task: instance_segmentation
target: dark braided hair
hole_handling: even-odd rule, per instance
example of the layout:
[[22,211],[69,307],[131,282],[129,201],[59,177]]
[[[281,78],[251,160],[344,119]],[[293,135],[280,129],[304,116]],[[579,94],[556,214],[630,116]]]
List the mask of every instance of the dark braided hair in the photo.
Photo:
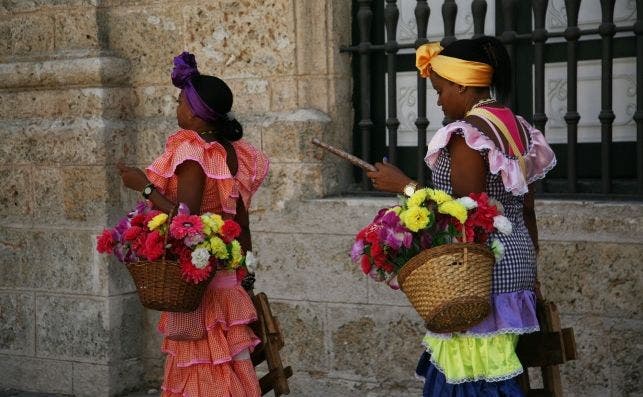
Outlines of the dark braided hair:
[[497,38],[489,36],[482,36],[475,39],[468,39],[456,40],[444,48],[440,54],[460,59],[488,64],[494,68],[491,85],[494,91],[496,98],[499,102],[505,103],[510,95],[512,87],[511,60],[505,47]]
[[192,83],[200,98],[213,110],[222,116],[215,121],[210,123],[217,134],[228,141],[237,141],[243,137],[243,126],[234,118],[230,118],[228,114],[231,110],[233,102],[233,95],[231,90],[227,84],[221,79],[213,76],[205,75],[199,75],[192,78]]

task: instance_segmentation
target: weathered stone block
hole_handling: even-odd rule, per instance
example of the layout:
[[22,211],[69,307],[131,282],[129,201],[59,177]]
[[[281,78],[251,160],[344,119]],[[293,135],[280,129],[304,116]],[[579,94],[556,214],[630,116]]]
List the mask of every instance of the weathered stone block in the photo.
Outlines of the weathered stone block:
[[48,165],[93,164],[114,163],[128,151],[129,131],[125,129],[125,125],[121,121],[102,120],[97,117],[87,119],[52,119],[35,121],[31,119],[0,123],[0,138],[3,143],[0,147],[0,162],[7,164],[36,164],[42,166]]
[[[382,310],[380,306],[353,306],[328,304],[328,312],[332,357],[332,375],[347,379],[357,379],[379,383],[389,388],[412,388],[418,386],[413,376],[417,360],[422,352],[421,341],[425,328],[411,309]],[[381,360],[385,356],[388,360]],[[395,361],[395,365],[389,364]]]
[[298,95],[299,107],[304,108],[311,108],[319,110],[323,112],[329,112],[329,99],[331,95],[329,95],[329,82],[328,78],[324,76],[320,77],[313,77],[311,76],[306,78],[300,78],[298,81]]
[[0,353],[7,354],[34,355],[34,343],[35,325],[33,322],[33,318],[35,310],[35,300],[32,293],[21,293],[1,292],[0,297]]
[[271,91],[270,94],[271,98],[270,105],[270,111],[275,112],[279,112],[295,110],[298,106],[298,87],[297,80],[292,76],[284,78],[271,79],[270,84]]
[[321,169],[321,165],[317,164],[297,164],[271,163],[270,170],[268,175],[257,195],[253,199],[253,205],[257,211],[265,211],[271,209],[283,209],[289,201],[294,199],[305,198],[319,197],[323,194]]
[[31,265],[26,254],[29,250],[30,243],[32,239],[32,232],[27,229],[6,227],[2,226],[0,229],[0,287],[13,288],[17,289],[30,286],[27,276],[28,272],[27,270]]
[[610,337],[609,341],[610,353],[610,382],[612,395],[623,396],[635,396],[643,391],[643,370],[640,364],[643,358],[643,322],[639,321],[629,321],[613,320],[614,322],[610,330]]
[[23,223],[29,223],[32,212],[32,196],[30,186],[30,181],[31,177],[29,168],[23,167],[2,167],[0,170],[0,179],[2,186],[0,190],[0,219],[3,224],[14,222]]
[[232,91],[234,96],[233,111],[240,114],[262,114],[270,111],[270,84],[268,80],[248,77],[242,78],[230,78],[224,79]]
[[4,119],[41,118],[53,118],[58,119],[63,115],[67,118],[87,118],[96,117],[113,118],[126,117],[132,110],[132,100],[130,90],[122,88],[86,88],[84,89],[54,90],[48,91],[18,91],[0,96],[0,117]]
[[[12,54],[12,49],[13,47],[11,37],[11,25],[6,21],[3,16],[3,21],[0,21],[0,38],[3,38],[0,41],[0,56],[6,57]],[[1,9],[2,6],[0,4],[0,11]]]
[[54,46],[57,51],[61,50],[80,49],[96,49],[100,48],[99,31],[97,20],[96,12],[85,9],[76,11],[68,11],[55,15],[55,39]]
[[327,115],[317,111],[308,109],[300,109],[296,113],[286,115],[280,114],[273,120],[265,122],[262,127],[263,149],[272,162],[304,162],[319,161],[323,152],[310,142],[312,138],[324,140],[330,120]]
[[352,76],[351,62],[351,58],[350,54],[339,52],[340,46],[348,45],[353,42],[351,37],[352,17],[352,12],[351,8],[352,2],[348,2],[343,0],[330,0],[328,7],[330,8],[329,15],[330,20],[329,35],[328,53],[330,73],[334,75],[349,77]]
[[567,241],[612,241],[636,243],[643,241],[643,205],[636,203],[596,202],[550,200],[539,200],[535,203],[539,229],[539,239],[544,240]]
[[295,20],[291,1],[282,0],[261,0],[259,1],[221,1],[211,4],[184,7],[183,13],[186,26],[192,27],[185,37],[189,51],[194,52],[202,64],[204,73],[215,73],[227,77],[248,77],[286,75],[294,74],[295,62],[295,45],[294,30]]
[[137,164],[142,168],[146,167],[164,152],[166,142],[168,137],[179,130],[175,117],[154,117],[152,118],[139,119],[130,131],[130,136],[132,143],[124,160],[129,164]]
[[643,303],[638,299],[633,298],[632,291],[640,291],[643,287],[639,266],[643,248],[642,244],[624,244],[577,242],[551,242],[541,245],[541,253],[539,259],[539,276],[547,298],[557,303],[562,312],[579,314],[592,313],[636,319],[640,319],[643,312]]
[[53,51],[54,25],[54,19],[51,15],[33,14],[23,14],[10,19],[11,42],[13,43],[12,53],[15,55],[24,55],[42,52]]
[[121,395],[128,390],[140,387],[140,380],[143,375],[143,369],[140,360],[132,359],[131,360],[110,362],[110,365],[104,365],[84,363],[74,363],[73,370],[73,391],[74,396],[81,397],[107,396]]
[[132,294],[122,295],[109,298],[109,321],[111,334],[110,337],[109,351],[110,360],[116,360],[114,361],[137,359],[141,357],[143,353],[144,343],[144,328],[141,320],[144,315],[144,309],[139,300],[137,293]]
[[604,319],[594,316],[573,317],[569,316],[561,316],[561,322],[564,327],[574,327],[578,358],[560,366],[562,382],[565,396],[586,396],[597,397],[610,395],[610,375],[609,330],[610,324]]
[[78,167],[65,167],[55,168],[51,167],[37,168],[34,172],[34,212],[36,219],[46,213],[50,222],[59,225],[84,223],[94,225],[102,225],[106,224],[109,208],[118,205],[119,197],[112,193],[121,182],[117,177],[114,167],[106,173],[105,166]]
[[100,364],[106,364],[109,359],[110,343],[110,330],[108,304],[104,299],[97,299],[86,297],[47,295],[36,295],[36,353],[38,357],[71,360]]
[[5,0],[0,5],[0,11],[13,12],[22,12],[37,11],[51,8],[74,7],[79,7],[83,6],[87,7],[92,6],[97,6],[100,0]]
[[383,385],[376,382],[368,382],[329,377],[317,372],[310,372],[297,371],[289,381],[291,395],[295,396],[316,397],[339,396],[357,396],[380,397],[399,397],[418,396],[422,395],[421,382],[415,381],[414,388],[399,388],[389,385]]
[[312,230],[304,234],[294,235],[271,233],[253,233],[253,247],[257,250],[261,262],[258,272],[257,288],[275,299],[288,299],[331,302],[342,302],[365,303],[367,299],[366,279],[352,263],[349,256],[350,242],[345,237],[317,234]]
[[[130,60],[132,65],[131,80],[134,85],[151,84],[167,84],[172,67],[172,58],[183,50],[182,27],[184,26],[179,7],[162,7],[157,5],[141,8],[113,8],[99,14],[99,24],[106,27],[109,48],[115,51],[121,56]],[[151,45],[151,43],[163,43],[163,45]]]
[[176,121],[176,109],[178,105],[178,98],[180,90],[175,87],[168,85],[161,85],[157,86],[149,86],[135,87],[133,91],[134,93],[136,106],[133,113],[135,117],[140,119],[151,118],[166,118]]
[[280,302],[271,300],[271,308],[273,313],[278,319],[284,334],[285,345],[282,351],[282,357],[284,361],[284,366],[289,365],[296,369],[294,372],[306,371],[323,372],[327,373],[330,368],[329,352],[324,342],[324,332],[326,320],[326,305],[309,302]]
[[93,253],[95,249],[95,239],[92,239],[94,233],[87,231],[65,231],[56,229],[52,230],[33,231],[30,241],[27,256],[29,265],[26,269],[26,282],[29,286],[45,291],[69,292],[78,293],[94,293],[97,289],[98,273],[93,265]]
[[[0,88],[23,90],[28,87],[42,87],[53,88],[70,86],[81,87],[89,87],[103,85],[113,86],[126,84],[129,67],[128,60],[112,57],[103,56],[97,57],[90,56],[81,58],[67,58],[43,61],[17,62],[0,64]],[[31,95],[37,95],[33,91]]]
[[73,383],[72,378],[72,362],[67,362],[55,360],[50,360],[39,358],[25,357],[17,355],[0,355],[0,387],[37,392],[44,392],[54,394],[58,393],[63,394],[72,394]]
[[[262,212],[258,211],[254,215],[253,230],[265,232],[293,233],[297,234],[306,231],[314,230],[318,233],[349,236],[348,240],[352,242],[353,238],[358,231],[372,221],[378,210],[386,206],[391,206],[397,204],[397,199],[393,197],[387,198],[366,197],[364,198],[330,198],[305,200],[285,207],[279,212],[268,211]],[[271,188],[268,186],[262,186],[261,190]],[[328,218],[329,214],[333,214],[332,221]]]
[[295,1],[295,9],[297,24],[297,71],[300,75],[323,74],[327,73],[328,69],[327,61],[328,41],[327,23],[328,19],[328,1],[309,0]]

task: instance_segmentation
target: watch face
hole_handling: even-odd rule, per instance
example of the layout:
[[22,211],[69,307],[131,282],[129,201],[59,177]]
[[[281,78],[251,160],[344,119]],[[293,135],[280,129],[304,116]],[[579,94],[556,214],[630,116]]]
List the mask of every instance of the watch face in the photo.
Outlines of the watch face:
[[152,188],[150,187],[146,187],[144,190],[144,194],[148,195],[152,193]]
[[404,191],[405,195],[410,196],[415,192],[415,188],[412,186],[406,186],[404,189]]

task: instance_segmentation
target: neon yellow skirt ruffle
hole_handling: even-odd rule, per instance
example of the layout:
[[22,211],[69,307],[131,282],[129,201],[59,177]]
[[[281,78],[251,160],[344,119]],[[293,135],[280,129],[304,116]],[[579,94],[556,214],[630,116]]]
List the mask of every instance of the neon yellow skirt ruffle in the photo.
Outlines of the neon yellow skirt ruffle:
[[455,335],[451,338],[438,338],[427,335],[423,338],[423,343],[431,357],[431,361],[445,376],[448,383],[459,383],[480,380],[495,382],[512,378],[523,372],[521,364],[515,352],[515,348],[518,340],[518,334],[499,334],[486,337],[476,337]]

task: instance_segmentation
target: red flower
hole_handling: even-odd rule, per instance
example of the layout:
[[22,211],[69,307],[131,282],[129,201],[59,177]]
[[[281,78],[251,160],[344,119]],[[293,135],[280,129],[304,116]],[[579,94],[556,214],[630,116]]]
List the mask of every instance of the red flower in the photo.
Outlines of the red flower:
[[143,249],[143,254],[150,260],[155,260],[159,258],[163,255],[165,249],[164,244],[164,237],[156,229],[146,236]]
[[184,237],[199,234],[203,231],[203,224],[199,216],[193,215],[180,214],[174,217],[171,223],[170,228],[170,232],[172,237],[179,239],[183,239]]
[[113,232],[109,229],[104,229],[101,235],[97,237],[97,251],[100,253],[107,253],[111,252],[115,245],[115,240],[113,237]]
[[137,214],[139,215],[134,216],[130,222],[132,226],[136,226],[146,228],[146,216],[142,214]]
[[196,268],[191,261],[191,258],[188,256],[183,256],[179,261],[181,267],[182,273],[183,278],[187,281],[192,283],[197,284],[207,279],[210,275],[213,269],[211,263],[201,269]]
[[126,230],[123,236],[124,240],[130,243],[132,249],[138,257],[144,247],[145,240],[147,234],[145,229],[139,226],[133,226]]
[[361,266],[361,269],[364,274],[369,274],[371,270],[372,267],[370,259],[368,256],[369,255],[362,255],[361,258],[360,262]]
[[227,244],[239,236],[241,232],[241,228],[238,223],[232,220],[225,220],[225,221],[221,228],[221,233],[223,241]]

